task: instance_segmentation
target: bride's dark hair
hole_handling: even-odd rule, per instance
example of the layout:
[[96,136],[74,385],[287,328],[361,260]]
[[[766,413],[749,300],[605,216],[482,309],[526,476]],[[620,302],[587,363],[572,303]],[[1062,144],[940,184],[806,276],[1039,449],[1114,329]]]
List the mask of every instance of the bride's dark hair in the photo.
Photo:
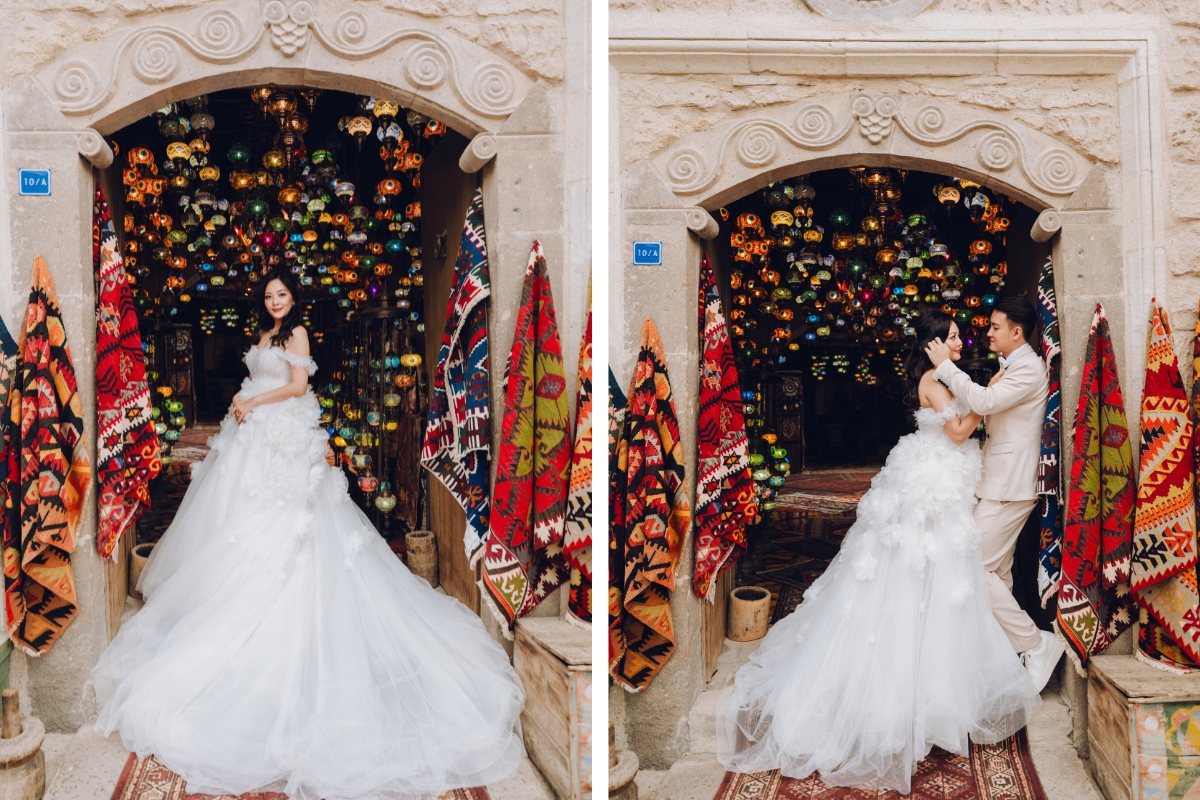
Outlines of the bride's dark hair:
[[915,339],[912,347],[904,362],[905,389],[904,398],[905,404],[911,408],[920,407],[919,386],[921,378],[926,371],[933,367],[925,350],[927,345],[936,338],[946,341],[954,321],[952,317],[940,311],[930,311],[921,315],[917,320],[915,326]]
[[265,307],[265,295],[267,287],[273,280],[279,280],[287,288],[293,299],[293,305],[281,322],[278,332],[271,337],[270,344],[284,349],[296,327],[303,325],[303,316],[299,295],[299,284],[294,275],[288,271],[276,269],[271,271],[262,278],[259,291],[257,293],[257,324],[259,332],[271,330],[276,322]]

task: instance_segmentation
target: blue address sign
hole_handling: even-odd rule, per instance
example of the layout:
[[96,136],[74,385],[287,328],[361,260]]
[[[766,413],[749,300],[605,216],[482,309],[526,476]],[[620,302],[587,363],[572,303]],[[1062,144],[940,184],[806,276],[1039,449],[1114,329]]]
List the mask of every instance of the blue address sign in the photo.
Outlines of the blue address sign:
[[662,266],[662,261],[661,242],[633,242],[633,265],[638,266]]
[[49,169],[19,169],[19,195],[28,196],[51,196],[51,174]]

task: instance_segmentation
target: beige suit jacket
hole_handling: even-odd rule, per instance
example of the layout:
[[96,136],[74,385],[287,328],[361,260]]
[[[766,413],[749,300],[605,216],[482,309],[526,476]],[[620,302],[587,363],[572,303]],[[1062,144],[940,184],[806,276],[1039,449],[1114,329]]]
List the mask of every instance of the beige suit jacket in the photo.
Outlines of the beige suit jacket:
[[949,359],[935,370],[934,377],[977,413],[985,417],[987,439],[984,449],[982,478],[976,492],[978,498],[1003,501],[1036,499],[1036,476],[1048,389],[1047,375],[1042,359],[1031,350],[1026,350],[1007,363],[1003,377],[990,387],[978,386]]

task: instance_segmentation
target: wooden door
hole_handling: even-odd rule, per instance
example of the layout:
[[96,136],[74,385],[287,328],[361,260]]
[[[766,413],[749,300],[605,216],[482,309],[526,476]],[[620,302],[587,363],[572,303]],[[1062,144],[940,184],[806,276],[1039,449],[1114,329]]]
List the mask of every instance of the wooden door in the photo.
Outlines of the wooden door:
[[713,677],[726,636],[728,596],[736,586],[736,565],[725,569],[716,581],[713,603],[703,602],[702,631],[702,662],[704,678],[706,684]]
[[[468,143],[467,139],[450,130],[422,165],[422,258],[424,266],[425,340],[425,363],[431,384],[445,327],[450,290],[464,222],[476,185],[477,176],[465,173],[458,167],[458,159]],[[468,564],[463,541],[466,523],[465,512],[441,482],[428,474],[428,497],[430,526],[437,540],[440,582],[446,592],[478,613],[480,606],[477,570]],[[497,369],[495,354],[491,354],[490,368]]]

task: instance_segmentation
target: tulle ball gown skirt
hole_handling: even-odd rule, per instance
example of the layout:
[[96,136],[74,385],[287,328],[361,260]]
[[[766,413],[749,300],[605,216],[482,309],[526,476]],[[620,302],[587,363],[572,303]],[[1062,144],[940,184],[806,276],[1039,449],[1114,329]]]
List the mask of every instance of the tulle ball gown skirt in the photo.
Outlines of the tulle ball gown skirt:
[[860,504],[858,518],[833,564],[807,592],[801,607],[776,625],[719,700],[717,723],[719,759],[731,771],[749,773],[780,769],[785,776],[801,778],[818,771],[825,784],[910,791],[912,770],[933,746],[965,755],[971,739],[982,744],[1004,740],[1021,728],[1041,700],[992,613],[972,515],[980,452],[973,442],[957,448],[933,425],[900,441]]
[[326,436],[316,428],[317,402],[309,395],[256,409],[242,427],[227,419],[207,459],[198,468],[174,522],[154,551],[139,582],[147,603],[121,630],[92,673],[104,706],[95,727],[105,735],[118,730],[126,747],[142,756],[152,753],[187,780],[190,793],[235,794],[267,787],[301,800],[427,799],[453,788],[483,785],[512,775],[524,755],[518,718],[525,696],[505,653],[468,609],[411,575],[348,496],[344,476],[324,463]]

